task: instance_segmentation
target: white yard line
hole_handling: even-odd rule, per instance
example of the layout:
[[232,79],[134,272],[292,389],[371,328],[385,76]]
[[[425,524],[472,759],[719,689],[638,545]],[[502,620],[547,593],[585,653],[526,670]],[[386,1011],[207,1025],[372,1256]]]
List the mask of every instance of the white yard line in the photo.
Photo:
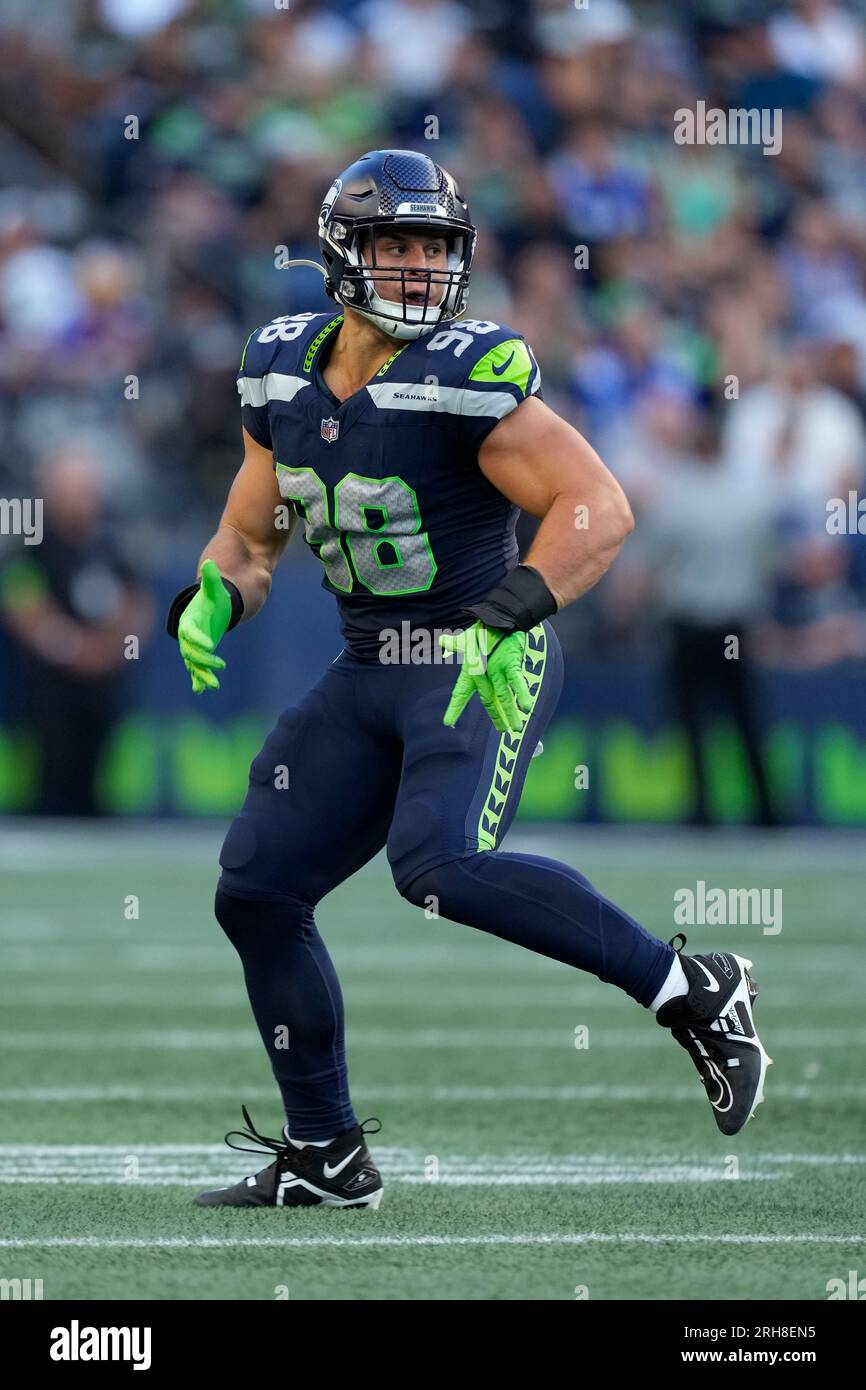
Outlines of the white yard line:
[[[131,1156],[160,1158],[175,1157],[219,1158],[224,1161],[231,1157],[224,1143],[141,1143],[131,1140],[125,1143],[96,1144],[30,1143],[0,1144],[0,1163],[7,1159],[38,1158],[74,1161]],[[561,1167],[642,1166],[648,1161],[624,1152],[552,1155],[546,1152],[504,1151],[500,1153],[474,1154],[445,1151],[439,1155],[440,1162],[471,1168],[488,1168],[495,1164],[522,1165],[531,1168],[553,1171]],[[753,1161],[783,1165],[866,1165],[866,1153],[798,1153],[789,1152],[756,1152]],[[661,1153],[650,1160],[656,1166],[667,1165],[723,1163],[724,1159],[715,1155]],[[375,1143],[377,1156],[393,1164],[423,1161],[421,1150]]]
[[[191,978],[160,982],[157,990],[149,985],[127,983],[121,975],[115,983],[76,983],[75,987],[43,981],[17,982],[4,1001],[4,1008],[28,1009],[41,1018],[47,1010],[79,1014],[98,1007],[132,1006],[151,1015],[168,1014],[186,1018],[190,1011],[233,1009],[245,1017],[249,1006],[240,975],[234,983],[202,984]],[[625,1014],[630,1004],[617,989],[569,983],[567,976],[560,984],[539,985],[491,982],[484,993],[476,986],[460,987],[451,982],[432,998],[428,980],[406,980],[400,984],[400,1002],[441,1018],[445,1008],[489,1012],[519,1009],[586,1009],[594,1012],[616,1010]],[[343,980],[348,1004],[393,1008],[395,983],[389,978],[378,983]],[[833,985],[833,1006],[852,1009],[863,1007],[864,982],[849,976]],[[803,987],[782,986],[772,982],[772,1009],[803,1008]]]
[[[439,944],[401,940],[393,945],[350,943],[330,934],[325,923],[323,934],[337,969],[341,975],[406,971],[413,968],[459,978],[463,972],[484,973],[484,988],[494,991],[502,977],[536,982],[541,977],[554,984],[581,979],[581,972],[526,950],[503,951],[485,942],[472,946],[453,928]],[[62,941],[51,944],[50,961],[52,973],[122,981],[133,971],[191,970],[197,987],[203,974],[231,982],[240,978],[236,957],[228,953],[220,957],[211,941],[148,943],[123,938],[130,924],[120,923],[116,931],[80,945],[72,927],[62,934]],[[764,937],[759,929],[727,928],[714,933],[703,928],[693,936],[687,927],[692,952],[721,949],[747,953],[756,960],[756,972],[769,993],[773,978],[802,981],[803,974],[830,976],[833,984],[841,977],[866,980],[862,946],[830,942],[819,945],[791,940],[784,931],[777,937]],[[46,946],[19,939],[3,946],[3,974],[32,974],[44,979],[47,965]],[[663,935],[672,935],[678,929],[671,925],[655,928]],[[142,1003],[147,1001],[147,984],[141,984]],[[619,991],[609,991],[621,999]]]
[[[239,1048],[260,1049],[261,1041],[251,1025],[234,1029],[155,1028],[78,1031],[51,1026],[37,1031],[0,1031],[0,1050],[47,1052],[126,1050],[232,1051]],[[503,1021],[502,1026],[473,1028],[445,1027],[415,1029],[358,1027],[347,1030],[348,1046],[393,1051],[483,1049],[494,1052],[532,1050],[574,1051],[574,1033],[568,1024],[558,1028],[535,1029],[514,1027]],[[866,1028],[822,1027],[771,1027],[768,1044],[788,1051],[862,1047],[866,1044]],[[602,1050],[641,1050],[670,1048],[670,1039],[663,1030],[639,1026],[628,1029],[589,1025],[588,1046],[579,1049],[580,1053]],[[575,1025],[583,1023],[575,1017]]]
[[[510,1101],[571,1103],[585,1101],[625,1103],[653,1101],[668,1102],[694,1102],[703,1096],[697,1076],[692,1085],[616,1085],[597,1083],[554,1086],[430,1086],[391,1084],[352,1087],[352,1098],[366,1106],[393,1101],[496,1103]],[[245,1083],[232,1086],[203,1086],[115,1085],[0,1088],[0,1102],[37,1103],[127,1102],[178,1103],[227,1101],[239,1108],[240,1102],[264,1101],[279,1106],[275,1085],[259,1086]],[[866,1100],[866,1084],[823,1085],[819,1082],[781,1083],[773,1083],[770,1095],[779,1100],[815,1103]]]
[[[431,1176],[430,1157],[424,1150],[375,1145],[377,1164],[390,1181],[418,1185],[434,1182],[449,1186],[590,1185],[649,1183],[709,1183],[733,1179],[724,1156],[664,1155],[640,1158],[624,1154],[554,1155],[520,1152],[481,1155],[444,1151],[436,1155],[435,1176]],[[268,1156],[235,1161],[223,1144],[137,1144],[133,1141],[126,1144],[0,1144],[0,1183],[60,1183],[92,1185],[187,1186],[219,1185],[235,1180],[239,1167],[258,1168]],[[774,1181],[791,1177],[793,1168],[805,1166],[849,1167],[866,1165],[866,1154],[758,1154],[744,1160],[735,1179],[750,1181]]]
[[733,1246],[866,1245],[866,1236],[807,1233],[784,1234],[588,1232],[584,1233],[551,1233],[491,1234],[472,1236],[444,1235],[393,1236],[249,1237],[222,1238],[218,1237],[111,1238],[93,1237],[0,1238],[0,1249],[154,1249],[182,1251],[249,1248],[362,1248],[593,1245],[729,1245]]
[[[520,1176],[500,1173],[468,1174],[443,1173],[433,1182],[421,1174],[398,1174],[382,1168],[382,1175],[388,1186],[462,1188],[540,1188],[561,1189],[573,1187],[650,1186],[672,1186],[713,1185],[726,1180],[721,1173],[691,1173],[680,1170],[668,1174],[650,1171],[642,1174],[612,1170],[605,1174],[575,1173],[554,1175],[532,1174]],[[167,1187],[189,1189],[194,1192],[231,1185],[246,1175],[241,1171],[215,1170],[209,1173],[170,1172],[150,1174],[135,1180],[116,1175],[12,1174],[0,1174],[0,1186],[38,1186],[49,1181],[53,1190],[59,1187],[136,1188],[147,1191]],[[742,1173],[736,1181],[747,1183],[781,1182],[782,1175],[770,1173]]]

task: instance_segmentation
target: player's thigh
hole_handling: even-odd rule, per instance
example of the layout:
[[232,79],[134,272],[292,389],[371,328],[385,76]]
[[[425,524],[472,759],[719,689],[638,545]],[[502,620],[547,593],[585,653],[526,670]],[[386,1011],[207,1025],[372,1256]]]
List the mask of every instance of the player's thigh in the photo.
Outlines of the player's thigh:
[[514,818],[531,759],[558,703],[564,678],[561,648],[553,629],[545,621],[527,634],[524,668],[534,705],[519,733],[498,733],[476,695],[453,728],[444,727],[441,721],[459,668],[445,665],[432,668],[428,687],[413,703],[405,721],[403,770],[387,845],[388,858],[397,888],[402,892],[421,872],[447,861],[498,846]]
[[220,855],[223,886],[238,893],[292,898],[314,903],[368,861],[385,843],[399,780],[399,749],[389,749],[367,732],[357,717],[354,676],[348,668],[336,666],[295,706],[282,713],[250,768],[248,792],[242,808],[229,830]]

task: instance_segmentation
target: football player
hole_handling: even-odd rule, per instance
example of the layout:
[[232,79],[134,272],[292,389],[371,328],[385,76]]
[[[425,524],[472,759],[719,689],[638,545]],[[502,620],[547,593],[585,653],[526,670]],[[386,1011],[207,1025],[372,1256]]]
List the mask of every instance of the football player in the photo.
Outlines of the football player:
[[[281,316],[249,335],[239,376],[245,454],[217,531],[201,558],[199,581],[176,597],[168,620],[197,693],[218,687],[223,634],[260,611],[291,529],[280,518],[299,519],[339,609],[345,648],[298,705],[283,712],[251,766],[247,797],[222,846],[215,915],[241,958],[251,1006],[283,1100],[287,1123],[279,1139],[259,1135],[245,1110],[245,1136],[274,1157],[260,1173],[196,1198],[204,1206],[314,1205],[378,1207],[383,1185],[349,1098],[340,984],[313,915],[319,900],[385,847],[397,891],[410,902],[598,976],[649,1009],[693,1057],[723,1134],[740,1131],[762,1098],[767,1058],[753,1025],[751,962],[727,952],[691,957],[657,939],[565,863],[498,848],[514,816],[529,763],[560,696],[564,664],[549,617],[587,591],[606,571],[634,523],[621,488],[585,439],[542,401],[539,366],[520,332],[488,320],[464,318],[477,231],[454,178],[425,155],[396,149],[365,154],[335,179],[324,200],[317,230],[333,312]],[[525,562],[519,564],[514,525],[520,508],[541,520]]]

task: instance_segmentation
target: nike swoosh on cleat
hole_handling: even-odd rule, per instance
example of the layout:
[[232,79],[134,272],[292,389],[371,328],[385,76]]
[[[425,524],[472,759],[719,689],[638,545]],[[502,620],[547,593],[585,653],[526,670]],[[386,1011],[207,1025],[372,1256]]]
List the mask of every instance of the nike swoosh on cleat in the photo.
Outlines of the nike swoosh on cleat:
[[499,368],[495,364],[491,364],[493,375],[502,376],[509,366],[514,356],[514,350],[512,350],[511,354],[504,364]]
[[714,1081],[719,1089],[718,1097],[714,1101],[709,1094],[709,1087],[707,1084],[707,1094],[713,1108],[723,1113],[731,1109],[733,1102],[733,1092],[729,1082],[720,1071],[717,1065],[708,1058],[706,1063],[709,1074],[708,1080]]
[[361,1146],[357,1146],[351,1153],[338,1164],[332,1168],[326,1160],[323,1170],[325,1178],[332,1179],[338,1175],[347,1165],[356,1154],[360,1152]]
[[692,963],[698,966],[703,971],[710,983],[702,987],[708,992],[719,992],[720,988],[719,984],[707,967],[700,962],[696,958],[692,957]]

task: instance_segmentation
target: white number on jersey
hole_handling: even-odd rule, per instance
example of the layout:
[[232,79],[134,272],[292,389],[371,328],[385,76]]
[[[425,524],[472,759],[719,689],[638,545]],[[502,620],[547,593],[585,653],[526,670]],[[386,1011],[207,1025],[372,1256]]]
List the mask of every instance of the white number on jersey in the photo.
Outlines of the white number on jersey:
[[500,326],[492,321],[474,320],[462,320],[453,328],[447,329],[435,334],[427,344],[428,350],[432,351],[443,350],[453,346],[455,356],[459,356],[473,341],[473,333],[483,334],[497,330]]
[[259,334],[257,341],[264,344],[280,341],[289,342],[300,336],[311,319],[317,316],[312,312],[306,312],[301,314],[281,316],[271,321]]

